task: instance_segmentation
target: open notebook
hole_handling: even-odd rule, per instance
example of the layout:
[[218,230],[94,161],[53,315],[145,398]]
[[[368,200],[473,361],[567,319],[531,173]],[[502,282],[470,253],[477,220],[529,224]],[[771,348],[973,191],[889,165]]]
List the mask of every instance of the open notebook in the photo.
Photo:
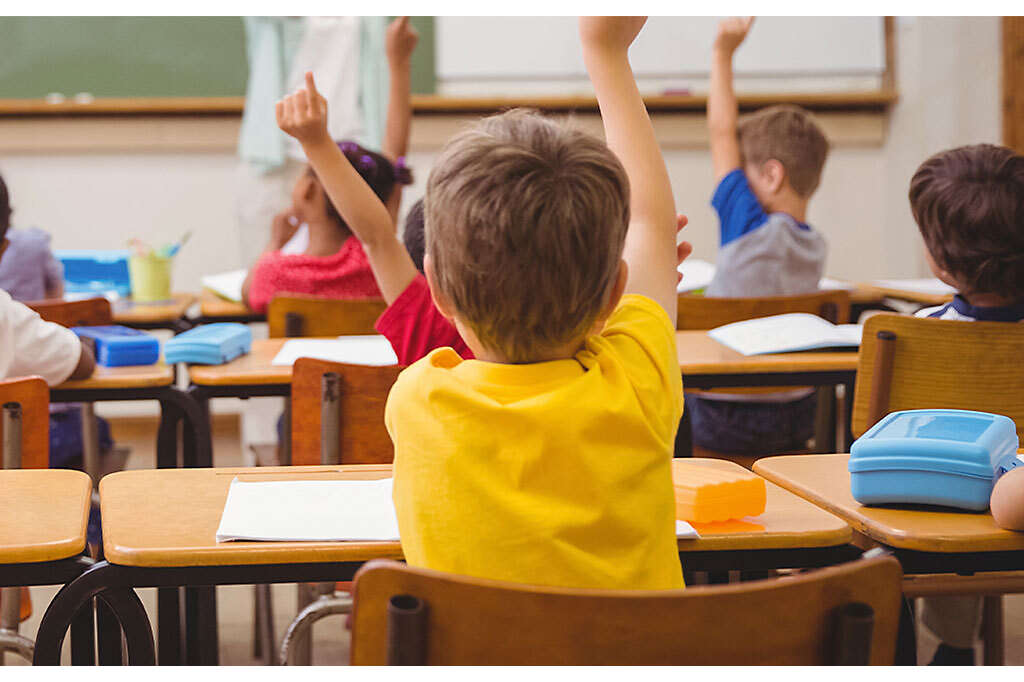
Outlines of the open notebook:
[[242,288],[247,274],[247,270],[243,269],[219,274],[204,276],[200,279],[203,287],[212,291],[221,297],[234,302],[242,302]]
[[952,295],[956,293],[955,289],[936,278],[921,278],[917,279],[886,279],[874,280],[872,284],[886,289],[899,290],[924,294],[935,295]]
[[357,365],[378,366],[390,366],[398,364],[398,359],[389,341],[382,335],[358,335],[354,336],[341,336],[335,339],[288,339],[273,360],[271,365],[290,366],[300,357],[306,357]]
[[862,333],[862,326],[854,324],[835,325],[817,316],[804,313],[791,313],[737,322],[710,330],[708,334],[715,340],[747,356],[762,354],[802,351],[836,347],[859,347]]
[[[338,480],[242,481],[235,477],[231,484],[216,536],[216,542],[239,541],[396,541],[400,538],[392,499],[392,479],[369,480]],[[687,521],[676,521],[676,533],[678,538],[696,538],[700,536]]]

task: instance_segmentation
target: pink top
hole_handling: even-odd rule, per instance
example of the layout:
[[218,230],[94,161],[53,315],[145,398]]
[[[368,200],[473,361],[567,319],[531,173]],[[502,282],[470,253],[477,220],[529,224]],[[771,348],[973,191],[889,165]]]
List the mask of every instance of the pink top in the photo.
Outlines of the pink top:
[[473,359],[474,355],[465,343],[452,323],[440,313],[434,304],[424,275],[417,275],[407,287],[382,315],[375,324],[375,328],[389,340],[397,356],[400,365],[410,365],[428,354],[432,350],[443,347],[451,347],[464,359]]
[[335,255],[324,257],[301,255],[286,255],[278,251],[266,253],[257,262],[253,268],[249,292],[249,305],[255,312],[265,313],[273,295],[281,293],[314,295],[326,298],[345,299],[381,298],[381,294],[369,263],[360,243],[356,238],[350,236]]

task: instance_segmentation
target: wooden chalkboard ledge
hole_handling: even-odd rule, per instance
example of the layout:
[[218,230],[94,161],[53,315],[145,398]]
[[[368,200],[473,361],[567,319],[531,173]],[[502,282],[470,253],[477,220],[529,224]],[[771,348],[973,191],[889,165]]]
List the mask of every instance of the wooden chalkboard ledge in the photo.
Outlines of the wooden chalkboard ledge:
[[[244,97],[158,97],[154,98],[99,98],[87,103],[70,100],[59,103],[50,103],[42,99],[0,99],[0,116],[19,116],[136,115],[211,115],[240,114],[244,106]],[[596,98],[584,96],[555,97],[549,96],[521,97],[453,97],[433,95],[416,95],[411,99],[415,114],[487,113],[515,107],[531,107],[546,111],[597,111]],[[814,94],[808,93],[743,95],[738,98],[741,109],[748,110],[779,103],[797,104],[813,111],[884,111],[898,99],[897,93],[889,90],[863,92]],[[662,112],[688,112],[703,111],[706,107],[706,97],[693,95],[645,96],[648,110]]]
[[[413,96],[413,108],[417,114],[482,113],[502,110],[514,107],[530,107],[546,111],[597,111],[598,107],[595,97],[581,96],[488,97],[471,98],[429,95]],[[898,100],[897,92],[888,90],[840,93],[770,93],[742,95],[738,97],[740,109],[751,110],[775,104],[796,104],[813,111],[884,111]],[[661,95],[643,97],[648,109],[653,112],[703,112],[706,108],[707,98],[703,95]]]

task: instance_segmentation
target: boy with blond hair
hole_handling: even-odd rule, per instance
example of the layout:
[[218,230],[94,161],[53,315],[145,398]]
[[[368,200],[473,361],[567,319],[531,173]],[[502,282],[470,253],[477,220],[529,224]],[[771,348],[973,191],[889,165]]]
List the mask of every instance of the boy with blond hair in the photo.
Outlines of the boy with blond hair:
[[[813,118],[805,110],[792,106],[768,107],[740,120],[733,85],[732,58],[751,28],[753,17],[722,20],[713,46],[711,80],[707,111],[712,163],[717,186],[711,202],[720,217],[720,244],[715,277],[705,290],[709,297],[755,297],[806,294],[818,290],[826,253],[825,238],[805,222],[808,204],[819,183],[829,144]],[[813,431],[816,401],[813,389],[800,389],[754,396],[713,392],[686,398],[686,408],[692,420],[694,443],[702,448],[742,455],[762,455],[804,448]]]
[[[628,48],[643,25],[643,18],[582,18],[579,24],[585,59],[602,111],[608,144],[530,112],[516,111],[484,119],[448,143],[431,174],[426,192],[426,273],[437,308],[450,318],[478,360],[464,360],[447,347],[436,350],[403,372],[389,396],[385,420],[395,445],[394,500],[406,558],[409,564],[478,577],[554,586],[662,590],[683,587],[677,548],[671,468],[672,443],[682,408],[682,389],[675,346],[675,213],[668,176],[628,61]],[[329,137],[307,123],[324,104],[314,91],[287,99],[278,109],[282,128],[300,138],[313,166],[334,156]],[[389,216],[360,183],[350,178],[335,200],[351,223],[381,223]]]

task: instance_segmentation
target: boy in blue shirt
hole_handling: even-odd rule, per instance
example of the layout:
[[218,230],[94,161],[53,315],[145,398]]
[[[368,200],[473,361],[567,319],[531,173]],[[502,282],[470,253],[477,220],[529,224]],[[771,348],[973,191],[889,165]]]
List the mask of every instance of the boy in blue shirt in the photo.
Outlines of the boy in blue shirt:
[[[824,237],[805,222],[808,203],[818,185],[829,146],[825,136],[807,112],[791,105],[765,108],[740,121],[732,80],[732,56],[749,31],[753,18],[730,18],[721,22],[713,49],[710,90],[708,101],[708,122],[712,163],[718,185],[711,202],[720,217],[720,246],[715,277],[705,291],[709,297],[752,297],[802,294],[817,291],[827,251]],[[766,455],[805,447],[813,431],[816,401],[813,389],[797,389],[779,393],[750,395],[714,393],[686,397],[686,408],[692,418],[694,443],[703,448],[743,455]]]

